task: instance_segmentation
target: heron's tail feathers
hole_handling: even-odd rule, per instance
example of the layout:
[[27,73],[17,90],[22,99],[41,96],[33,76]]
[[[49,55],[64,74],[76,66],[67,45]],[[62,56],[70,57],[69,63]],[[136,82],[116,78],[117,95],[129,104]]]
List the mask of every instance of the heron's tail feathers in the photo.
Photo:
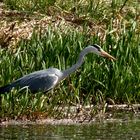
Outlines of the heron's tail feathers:
[[0,94],[3,94],[10,91],[11,90],[13,86],[11,85],[5,85],[7,86],[0,87]]

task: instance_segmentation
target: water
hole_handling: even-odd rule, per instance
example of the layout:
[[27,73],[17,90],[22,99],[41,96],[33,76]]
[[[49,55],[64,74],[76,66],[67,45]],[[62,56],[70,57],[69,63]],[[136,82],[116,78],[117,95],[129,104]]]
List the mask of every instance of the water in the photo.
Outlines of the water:
[[34,140],[87,140],[91,139],[102,140],[102,139],[107,140],[111,139],[118,140],[140,140],[140,120],[132,120],[134,121],[120,122],[116,122],[118,121],[112,122],[107,122],[101,123],[98,122],[90,124],[86,124],[66,125],[49,125],[45,124],[41,125],[37,124],[27,125],[16,125],[0,126],[0,140],[16,139],[23,140],[29,139]]

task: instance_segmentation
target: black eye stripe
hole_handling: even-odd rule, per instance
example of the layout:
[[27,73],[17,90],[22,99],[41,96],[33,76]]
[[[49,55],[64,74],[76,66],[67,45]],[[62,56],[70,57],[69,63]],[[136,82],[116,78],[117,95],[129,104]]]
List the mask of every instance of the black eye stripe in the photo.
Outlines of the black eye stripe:
[[92,46],[96,48],[97,48],[98,52],[99,51],[101,50],[100,46],[99,46],[95,44],[92,44],[94,45],[90,45]]

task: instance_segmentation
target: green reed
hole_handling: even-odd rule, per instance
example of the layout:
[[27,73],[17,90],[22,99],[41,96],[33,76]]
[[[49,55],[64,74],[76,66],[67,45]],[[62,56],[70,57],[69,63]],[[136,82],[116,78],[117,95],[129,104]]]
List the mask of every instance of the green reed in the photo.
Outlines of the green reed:
[[[33,95],[28,91],[13,91],[2,96],[2,111],[10,114],[13,112],[17,115],[27,113],[34,111],[43,111],[47,108],[53,110],[54,106],[69,105],[73,105],[78,103],[86,105],[87,104],[94,104],[106,100],[106,98],[111,98],[117,103],[123,103],[128,102],[132,103],[139,102],[140,97],[139,86],[140,81],[139,68],[139,56],[138,49],[139,41],[138,37],[134,36],[134,30],[127,32],[121,36],[117,42],[114,39],[112,35],[107,35],[107,39],[105,43],[101,45],[106,51],[110,50],[110,53],[118,59],[115,61],[111,61],[97,56],[93,54],[89,54],[85,59],[85,63],[74,73],[68,78],[62,82],[55,88],[53,92],[47,93],[40,93]],[[88,45],[86,42],[87,36],[76,31],[75,32],[68,30],[66,35],[60,32],[55,31],[49,27],[45,34],[43,35],[34,34],[30,41],[21,41],[17,49],[14,53],[10,50],[5,49],[1,49],[1,62],[0,66],[1,72],[1,81],[0,79],[1,86],[7,84],[24,75],[38,70],[47,68],[51,67],[55,67],[61,69],[65,69],[69,67],[76,62],[79,53],[82,49]],[[100,44],[100,42],[95,42],[94,37],[90,37],[90,42]],[[113,47],[111,49],[108,48],[108,44]]]

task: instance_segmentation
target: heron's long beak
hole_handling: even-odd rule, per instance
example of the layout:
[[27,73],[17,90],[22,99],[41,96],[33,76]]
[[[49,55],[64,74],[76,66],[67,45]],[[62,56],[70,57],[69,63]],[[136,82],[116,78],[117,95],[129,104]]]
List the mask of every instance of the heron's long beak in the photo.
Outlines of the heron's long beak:
[[116,60],[116,58],[115,58],[106,52],[102,50],[101,51],[101,56],[108,58],[112,60]]

